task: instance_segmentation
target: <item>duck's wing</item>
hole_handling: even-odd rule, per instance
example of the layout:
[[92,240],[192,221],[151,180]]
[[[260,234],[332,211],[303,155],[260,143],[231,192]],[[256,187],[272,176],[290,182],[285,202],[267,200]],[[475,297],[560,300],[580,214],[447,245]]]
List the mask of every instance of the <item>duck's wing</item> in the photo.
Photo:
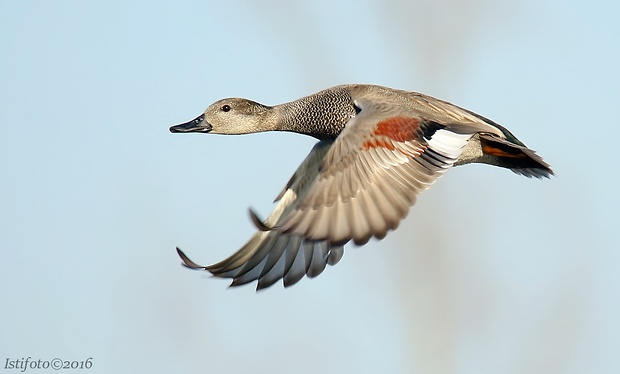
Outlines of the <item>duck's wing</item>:
[[415,202],[417,196],[434,182],[455,163],[468,141],[478,129],[473,125],[461,126],[455,130],[448,124],[421,117],[418,111],[391,103],[378,103],[368,100],[358,99],[355,103],[361,110],[357,116],[351,120],[326,154],[319,173],[303,198],[298,200],[291,211],[277,229],[286,233],[298,235],[310,240],[319,240],[340,245],[352,240],[359,245],[366,243],[372,237],[383,238],[389,230],[395,229]]
[[277,199],[278,203],[268,218],[263,222],[251,211],[252,219],[259,229],[244,246],[235,253],[221,262],[208,266],[202,266],[195,263],[191,260],[177,247],[177,251],[186,266],[190,268],[206,270],[218,277],[233,279],[231,286],[237,286],[258,280],[257,290],[271,286],[282,278],[285,287],[295,284],[305,275],[312,278],[321,274],[327,265],[335,265],[342,257],[344,253],[343,245],[334,245],[327,241],[314,241],[292,233],[284,233],[277,230],[269,230],[269,228],[280,224],[283,217],[290,212],[299,198],[304,196],[308,187],[317,176],[320,165],[332,142],[324,141],[317,144],[297,170]]
[[416,113],[419,118],[432,119],[436,122],[448,125],[445,129],[458,133],[477,133],[469,142],[461,157],[454,165],[461,165],[471,163],[484,163],[510,169],[514,172],[521,175],[538,178],[549,177],[554,174],[552,168],[534,151],[530,149],[506,128],[495,122],[474,112],[434,97],[415,92],[411,92],[378,86],[366,85],[347,85],[346,88],[353,97],[403,106]]

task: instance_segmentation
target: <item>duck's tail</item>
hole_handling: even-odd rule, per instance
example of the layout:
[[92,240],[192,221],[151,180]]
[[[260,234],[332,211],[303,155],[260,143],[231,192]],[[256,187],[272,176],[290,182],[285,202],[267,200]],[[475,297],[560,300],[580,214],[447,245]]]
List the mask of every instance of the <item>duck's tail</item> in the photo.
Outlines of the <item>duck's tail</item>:
[[481,163],[493,165],[509,169],[518,174],[530,177],[542,178],[544,177],[548,178],[555,173],[547,162],[517,139],[504,139],[494,135],[481,133],[474,136],[469,142],[461,157],[454,165],[459,165],[471,163]]
[[525,177],[547,178],[555,174],[548,163],[547,163],[538,155],[532,150],[523,145],[517,144],[490,134],[480,134],[479,140],[482,153],[481,162],[502,167],[507,168],[518,174],[524,175]]

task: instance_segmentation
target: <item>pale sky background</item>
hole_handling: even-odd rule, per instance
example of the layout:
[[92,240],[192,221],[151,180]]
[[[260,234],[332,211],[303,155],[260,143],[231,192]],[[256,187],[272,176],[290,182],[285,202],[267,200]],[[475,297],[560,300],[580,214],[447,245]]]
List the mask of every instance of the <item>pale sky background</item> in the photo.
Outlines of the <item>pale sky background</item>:
[[[619,136],[617,110],[620,97],[620,3],[616,1],[354,1],[309,3],[266,1],[176,1],[172,6],[150,1],[0,1],[0,369],[11,359],[82,361],[92,356],[92,373],[620,373],[620,256],[616,152]],[[350,244],[340,264],[285,290],[280,284],[256,294],[253,285],[227,290],[228,282],[182,268],[174,249],[178,244],[198,263],[211,264],[235,252],[254,231],[246,211],[251,206],[266,217],[272,201],[316,141],[296,134],[269,133],[233,137],[168,133],[170,125],[193,119],[211,102],[229,96],[247,97],[266,104],[282,103],[341,83],[373,83],[430,94],[468,108],[505,125],[553,166],[558,176],[548,180],[531,180],[498,168],[477,165],[455,168],[423,195],[397,231],[360,249]]]

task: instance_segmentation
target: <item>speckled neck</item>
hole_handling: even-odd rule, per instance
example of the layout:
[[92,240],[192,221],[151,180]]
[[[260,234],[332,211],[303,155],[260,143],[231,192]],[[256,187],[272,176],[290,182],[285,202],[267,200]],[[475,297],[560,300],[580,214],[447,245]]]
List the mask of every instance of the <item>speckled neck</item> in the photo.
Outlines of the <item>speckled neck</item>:
[[300,133],[311,136],[321,140],[331,139],[335,139],[344,128],[347,121],[355,114],[355,110],[352,98],[347,90],[343,88],[332,88],[300,99],[295,101],[279,105],[273,108],[278,112],[279,122],[279,130]]

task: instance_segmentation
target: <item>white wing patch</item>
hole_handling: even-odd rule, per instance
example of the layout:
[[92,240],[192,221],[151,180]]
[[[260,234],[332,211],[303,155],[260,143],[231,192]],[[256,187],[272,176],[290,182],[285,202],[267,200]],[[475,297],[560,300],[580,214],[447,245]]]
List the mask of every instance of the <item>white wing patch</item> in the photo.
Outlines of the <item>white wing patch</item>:
[[464,148],[473,134],[458,134],[448,130],[442,129],[435,132],[431,139],[427,140],[429,147],[449,158],[455,160],[460,156]]

